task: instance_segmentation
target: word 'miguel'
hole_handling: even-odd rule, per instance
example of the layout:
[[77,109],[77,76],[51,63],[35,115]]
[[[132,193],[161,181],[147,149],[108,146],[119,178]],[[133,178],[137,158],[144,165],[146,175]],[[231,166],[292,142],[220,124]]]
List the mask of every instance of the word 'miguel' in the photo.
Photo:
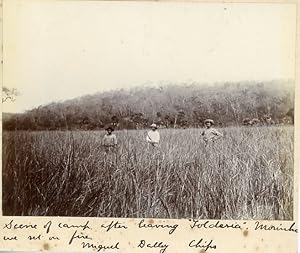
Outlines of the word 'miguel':
[[111,250],[118,250],[119,248],[119,242],[115,243],[117,244],[109,245],[96,244],[90,243],[82,242],[82,248],[85,249],[85,248],[94,250],[98,252],[110,249]]

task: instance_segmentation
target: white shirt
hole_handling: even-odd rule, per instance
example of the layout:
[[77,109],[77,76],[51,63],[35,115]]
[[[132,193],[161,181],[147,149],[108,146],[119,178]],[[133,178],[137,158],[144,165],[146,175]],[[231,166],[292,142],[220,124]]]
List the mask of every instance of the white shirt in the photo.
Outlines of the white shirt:
[[148,132],[147,135],[146,139],[148,143],[156,143],[158,144],[160,140],[160,135],[158,131],[156,130],[154,131],[152,130]]
[[223,135],[215,129],[213,128],[208,128],[210,129],[205,129],[202,133],[202,135],[204,139],[204,141],[214,141],[220,137],[224,136]]
[[107,146],[113,146],[117,145],[117,139],[115,134],[109,134],[111,135],[106,134],[103,138],[102,143],[102,145]]

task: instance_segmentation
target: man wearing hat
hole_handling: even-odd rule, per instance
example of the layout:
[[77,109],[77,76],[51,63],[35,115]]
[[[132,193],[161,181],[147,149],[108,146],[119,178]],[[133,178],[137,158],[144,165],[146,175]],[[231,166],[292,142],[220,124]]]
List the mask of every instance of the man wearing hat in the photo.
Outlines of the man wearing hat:
[[157,125],[153,123],[150,127],[151,129],[152,130],[148,131],[146,138],[147,142],[153,146],[153,147],[157,147],[159,143],[160,139],[160,135],[157,129],[158,129]]
[[104,148],[106,153],[110,152],[108,151],[113,151],[117,144],[117,140],[116,135],[112,133],[115,130],[110,126],[105,129],[107,132],[107,134],[103,137],[102,144]]
[[214,123],[215,122],[211,119],[206,119],[204,122],[205,128],[203,132],[202,131],[203,140],[205,141],[206,145],[210,142],[213,142],[221,137],[223,137],[223,134],[222,134],[216,130],[217,129],[211,127]]

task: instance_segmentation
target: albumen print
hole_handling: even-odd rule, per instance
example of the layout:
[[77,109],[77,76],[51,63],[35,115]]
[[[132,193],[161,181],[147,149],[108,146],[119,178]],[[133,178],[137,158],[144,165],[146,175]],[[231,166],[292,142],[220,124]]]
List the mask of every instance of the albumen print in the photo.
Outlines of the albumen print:
[[2,93],[2,210],[4,216],[50,216],[148,218],[178,219],[182,218],[238,220],[294,220],[294,131],[296,8],[291,4],[238,4],[186,2],[120,2],[90,1],[82,8],[79,1],[42,2],[5,1],[4,7],[14,11],[5,17],[13,32],[4,29],[4,70]]

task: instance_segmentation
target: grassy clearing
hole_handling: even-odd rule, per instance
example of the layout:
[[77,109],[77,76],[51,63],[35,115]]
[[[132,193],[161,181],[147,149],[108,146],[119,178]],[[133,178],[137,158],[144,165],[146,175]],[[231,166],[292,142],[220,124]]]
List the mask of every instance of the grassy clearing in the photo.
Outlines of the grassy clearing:
[[232,128],[220,129],[226,136],[216,144],[205,147],[200,135],[200,129],[191,129],[179,130],[167,129],[161,130],[161,144],[159,149],[154,149],[145,143],[145,131],[116,131],[119,143],[117,152],[105,156],[100,144],[104,133],[95,131],[83,132],[3,132],[3,215],[28,215],[128,217],[239,219],[293,219],[293,127],[255,127],[253,128]]

